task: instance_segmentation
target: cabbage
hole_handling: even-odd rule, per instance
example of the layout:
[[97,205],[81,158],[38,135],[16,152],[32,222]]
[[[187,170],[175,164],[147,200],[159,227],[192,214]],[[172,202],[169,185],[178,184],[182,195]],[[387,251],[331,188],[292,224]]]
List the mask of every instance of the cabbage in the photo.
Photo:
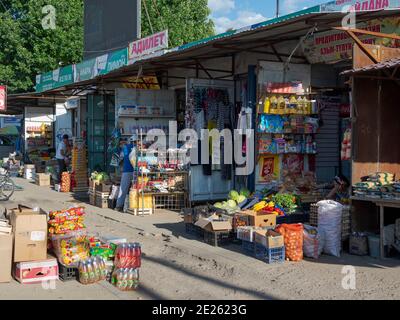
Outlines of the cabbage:
[[222,209],[223,205],[221,202],[218,202],[214,204],[214,207],[217,208]]
[[239,195],[239,197],[237,199],[237,203],[239,204],[243,202],[247,199],[244,195]]
[[232,189],[229,193],[229,198],[230,200],[234,200],[237,201],[238,196],[239,198],[239,193],[237,191],[233,190]]
[[227,203],[230,208],[232,208],[232,209],[237,207],[237,204],[235,200],[228,200],[228,201]]

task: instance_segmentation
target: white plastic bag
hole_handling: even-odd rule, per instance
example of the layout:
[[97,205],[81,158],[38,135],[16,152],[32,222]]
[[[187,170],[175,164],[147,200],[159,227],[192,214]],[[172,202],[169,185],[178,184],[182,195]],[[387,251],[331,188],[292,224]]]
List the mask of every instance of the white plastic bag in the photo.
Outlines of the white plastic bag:
[[324,200],[319,202],[318,203],[318,231],[324,234],[325,240],[323,252],[333,256],[340,257],[341,249],[341,229],[343,205],[337,202],[330,200]]
[[318,259],[322,252],[324,247],[325,242],[325,238],[323,232],[319,232],[318,229],[309,225],[304,225],[304,229],[303,234],[304,235],[303,248],[304,256],[311,258]]

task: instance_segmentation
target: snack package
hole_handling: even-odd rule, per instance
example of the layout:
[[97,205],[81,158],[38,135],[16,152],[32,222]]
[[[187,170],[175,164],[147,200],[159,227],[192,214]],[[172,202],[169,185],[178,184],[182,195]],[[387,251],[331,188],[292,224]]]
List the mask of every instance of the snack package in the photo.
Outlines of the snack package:
[[50,236],[51,238],[54,253],[55,253],[59,262],[64,265],[67,266],[77,267],[80,261],[90,258],[89,246],[89,242],[85,230],[81,230],[62,235],[54,235]]

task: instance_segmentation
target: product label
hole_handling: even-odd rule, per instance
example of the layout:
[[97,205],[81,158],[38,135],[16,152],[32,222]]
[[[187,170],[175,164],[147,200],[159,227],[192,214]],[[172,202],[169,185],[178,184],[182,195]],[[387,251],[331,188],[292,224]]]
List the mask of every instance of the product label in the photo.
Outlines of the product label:
[[33,241],[44,241],[46,238],[46,233],[43,231],[32,231],[31,233],[30,240]]

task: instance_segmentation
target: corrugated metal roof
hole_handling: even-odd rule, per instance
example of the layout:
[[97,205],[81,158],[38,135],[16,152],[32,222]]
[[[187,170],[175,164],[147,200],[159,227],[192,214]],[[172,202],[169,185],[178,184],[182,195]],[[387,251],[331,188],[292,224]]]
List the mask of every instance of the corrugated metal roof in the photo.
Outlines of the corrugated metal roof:
[[382,62],[375,64],[370,65],[360,68],[355,69],[347,70],[341,73],[343,75],[350,75],[360,73],[378,71],[386,69],[390,69],[398,67],[400,67],[400,56],[399,58],[395,58]]

